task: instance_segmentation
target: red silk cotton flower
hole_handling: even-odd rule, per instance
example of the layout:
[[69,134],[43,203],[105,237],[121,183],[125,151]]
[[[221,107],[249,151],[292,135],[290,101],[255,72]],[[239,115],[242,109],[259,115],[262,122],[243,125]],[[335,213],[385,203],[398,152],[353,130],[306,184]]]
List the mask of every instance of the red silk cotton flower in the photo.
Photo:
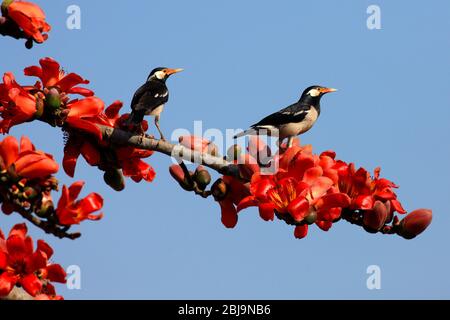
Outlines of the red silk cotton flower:
[[48,35],[45,33],[50,31],[51,27],[46,21],[45,13],[43,11],[39,6],[33,3],[24,1],[14,1],[7,6],[7,15],[10,19],[14,21],[20,29],[22,29],[26,36],[31,38],[38,43],[41,43],[48,39]]
[[[81,154],[90,165],[108,169],[114,168],[121,169],[124,176],[131,177],[136,183],[142,180],[151,182],[155,176],[155,171],[151,166],[142,160],[152,155],[153,151],[147,150],[143,150],[128,146],[111,148],[111,146],[103,141],[98,137],[95,139],[89,139],[81,135],[71,133],[65,147],[63,166],[66,173],[70,176],[74,175],[77,159]],[[97,129],[97,124],[107,126],[114,128],[120,128],[128,116],[127,114],[120,116],[119,111],[123,105],[121,101],[116,101],[103,111],[94,117],[85,118],[85,124],[83,124],[87,130],[91,127]],[[147,121],[143,121],[142,126],[145,131],[148,127]],[[87,122],[90,125],[86,126]]]
[[52,156],[41,151],[36,151],[34,146],[27,137],[22,137],[20,143],[20,148],[18,141],[13,136],[9,136],[0,142],[0,168],[3,170],[9,170],[20,177],[29,179],[42,178],[46,178],[52,174],[56,173],[58,170],[58,164],[54,161]]
[[88,80],[84,79],[79,75],[75,73],[70,73],[66,74],[60,67],[60,63],[49,57],[39,59],[40,66],[31,66],[24,69],[25,75],[30,76],[38,77],[41,82],[38,86],[39,87],[49,88],[54,87],[58,89],[60,93],[71,94],[79,94],[86,97],[93,96],[94,92],[86,88],[79,87],[80,84],[89,84]]
[[48,263],[53,254],[51,247],[44,240],[38,240],[37,245],[37,249],[33,251],[33,242],[30,236],[27,235],[27,228],[25,224],[17,224],[12,228],[6,240],[0,229],[0,297],[8,295],[15,286],[19,285],[28,293],[33,297],[41,294],[47,290],[46,288],[50,281],[65,283],[66,274],[64,270],[60,265]]
[[[328,230],[334,221],[339,218],[342,210],[350,205],[350,199],[347,194],[341,193],[330,176],[330,172],[324,170],[320,164],[320,158],[300,148],[294,147],[299,154],[287,161],[281,161],[281,167],[277,173],[273,175],[254,174],[251,180],[250,187],[252,195],[242,200],[238,206],[239,211],[249,206],[258,206],[261,218],[265,220],[273,220],[275,212],[279,218],[290,224],[296,225],[295,236],[300,237],[306,236],[308,224],[316,223],[322,230]],[[291,157],[290,152],[286,156]]]
[[0,84],[0,114],[1,118],[0,123],[0,133],[8,133],[10,128],[15,125],[29,121],[33,119],[36,113],[36,98],[32,95],[23,87],[16,82],[13,74],[8,72],[3,75],[3,83]]
[[59,223],[63,225],[69,225],[78,224],[86,219],[91,220],[98,220],[104,217],[102,213],[95,215],[92,213],[100,210],[103,206],[103,199],[98,193],[91,193],[84,198],[77,200],[77,199],[85,182],[80,181],[74,183],[69,187],[63,186],[62,194],[59,200],[57,210],[56,208],[56,213]]

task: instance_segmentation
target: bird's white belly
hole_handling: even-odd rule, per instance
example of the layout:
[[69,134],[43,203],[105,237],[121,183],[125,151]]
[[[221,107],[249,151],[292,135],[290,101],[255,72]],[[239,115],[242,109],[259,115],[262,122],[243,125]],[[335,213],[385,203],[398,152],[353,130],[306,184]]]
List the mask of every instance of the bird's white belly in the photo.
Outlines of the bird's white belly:
[[315,108],[311,108],[306,116],[302,122],[296,123],[290,123],[282,125],[279,130],[280,137],[285,137],[296,136],[305,132],[309,130],[313,126],[316,121],[318,117],[318,113],[316,109]]
[[162,104],[160,105],[151,111],[152,112],[147,113],[147,115],[151,115],[156,116],[161,114],[164,108],[164,104]]

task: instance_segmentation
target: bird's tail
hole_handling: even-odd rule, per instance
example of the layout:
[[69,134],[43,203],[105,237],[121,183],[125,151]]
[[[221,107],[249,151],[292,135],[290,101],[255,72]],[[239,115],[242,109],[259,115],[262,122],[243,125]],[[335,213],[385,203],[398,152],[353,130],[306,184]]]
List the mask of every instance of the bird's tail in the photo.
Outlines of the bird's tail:
[[236,139],[243,136],[249,135],[253,135],[257,133],[257,130],[253,129],[255,128],[251,128],[249,129],[248,129],[235,135],[233,138],[234,139]]

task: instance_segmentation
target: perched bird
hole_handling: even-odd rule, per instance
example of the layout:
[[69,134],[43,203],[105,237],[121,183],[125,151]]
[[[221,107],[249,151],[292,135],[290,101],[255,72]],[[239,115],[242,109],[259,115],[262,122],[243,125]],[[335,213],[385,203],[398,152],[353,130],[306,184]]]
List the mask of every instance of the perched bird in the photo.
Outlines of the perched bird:
[[300,98],[299,101],[285,108],[266,117],[246,130],[238,134],[234,137],[235,139],[242,136],[249,135],[257,135],[262,133],[268,135],[278,136],[280,145],[285,138],[288,138],[288,146],[292,145],[292,138],[309,130],[314,125],[320,114],[320,101],[322,96],[327,93],[336,91],[336,89],[314,85],[305,89]]
[[160,134],[162,140],[165,140],[164,136],[161,131],[159,124],[160,115],[164,108],[164,104],[168,101],[169,93],[166,82],[170,75],[183,71],[183,69],[173,69],[160,67],[152,70],[148,77],[146,82],[135,92],[131,104],[132,111],[129,118],[128,124],[136,126],[140,126],[141,123],[145,115],[150,115],[155,116],[155,124]]

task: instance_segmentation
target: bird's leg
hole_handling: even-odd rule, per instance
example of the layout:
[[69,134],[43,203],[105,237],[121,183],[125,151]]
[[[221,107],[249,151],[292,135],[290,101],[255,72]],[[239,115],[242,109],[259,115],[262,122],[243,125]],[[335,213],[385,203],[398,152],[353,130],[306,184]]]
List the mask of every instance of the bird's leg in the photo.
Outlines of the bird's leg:
[[287,144],[287,148],[288,148],[292,147],[293,143],[294,136],[293,138],[292,136],[288,138]]
[[160,128],[159,124],[159,120],[160,116],[158,115],[156,115],[155,118],[155,124],[159,132],[161,140],[165,141],[164,135],[163,134]]

